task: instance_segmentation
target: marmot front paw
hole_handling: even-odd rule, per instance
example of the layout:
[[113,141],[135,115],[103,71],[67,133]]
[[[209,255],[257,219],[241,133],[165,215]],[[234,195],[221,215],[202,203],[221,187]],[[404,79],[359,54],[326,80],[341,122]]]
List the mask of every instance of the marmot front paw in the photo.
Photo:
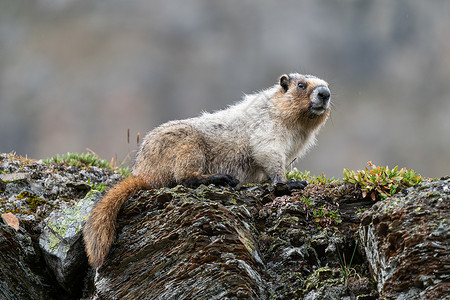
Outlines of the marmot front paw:
[[308,184],[306,181],[302,180],[302,181],[294,179],[292,179],[286,182],[281,182],[277,183],[270,188],[271,190],[276,196],[289,195],[291,194],[293,190],[300,190],[305,188]]

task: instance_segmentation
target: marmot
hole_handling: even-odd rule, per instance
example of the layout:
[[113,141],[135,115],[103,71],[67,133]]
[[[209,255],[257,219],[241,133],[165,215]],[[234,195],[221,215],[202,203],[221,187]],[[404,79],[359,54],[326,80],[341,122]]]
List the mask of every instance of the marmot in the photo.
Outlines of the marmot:
[[300,182],[286,182],[285,166],[304,153],[315,141],[315,136],[330,114],[330,92],[327,82],[314,76],[294,73],[281,76],[278,83],[270,88],[254,94],[244,96],[242,101],[226,109],[212,113],[205,113],[198,117],[166,123],[149,132],[145,137],[139,149],[131,175],[112,188],[95,206],[88,217],[83,233],[89,263],[95,267],[101,266],[115,237],[115,226],[117,215],[123,203],[141,189],[156,188],[181,184],[192,187],[211,183],[233,186],[270,179],[272,185],[283,184],[289,188],[301,188],[307,185]]

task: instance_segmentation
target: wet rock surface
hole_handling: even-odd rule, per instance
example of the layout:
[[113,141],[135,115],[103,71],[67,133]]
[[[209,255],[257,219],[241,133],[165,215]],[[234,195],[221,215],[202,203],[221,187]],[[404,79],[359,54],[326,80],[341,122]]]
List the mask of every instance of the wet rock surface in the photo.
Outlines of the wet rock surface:
[[368,299],[377,299],[376,285],[370,280],[369,267],[357,252],[345,277],[341,265],[345,267],[344,261],[350,262],[356,246],[354,235],[358,227],[358,217],[348,211],[341,217],[338,212],[339,205],[361,207],[373,204],[362,199],[359,191],[348,185],[329,184],[321,187],[312,185],[289,196],[275,196],[269,191],[268,186],[255,185],[236,190],[211,186],[202,186],[194,190],[181,187],[142,192],[124,205],[118,221],[117,240],[103,266],[98,269],[94,289],[94,295],[106,299],[134,298],[163,299],[318,299],[335,298],[344,299],[363,295]]
[[51,292],[47,289],[49,285],[54,284],[49,277],[49,274],[41,269],[42,263],[39,258],[39,250],[35,248],[30,238],[23,229],[17,231],[11,227],[0,222],[0,299],[46,299],[50,298]]
[[142,191],[125,203],[118,217],[116,239],[104,264],[96,270],[88,268],[80,237],[80,229],[92,204],[102,194],[93,192],[101,182],[110,187],[121,178],[114,172],[97,168],[84,168],[40,164],[5,154],[0,156],[0,214],[12,213],[19,219],[19,230],[0,218],[0,299],[288,299],[404,299],[408,298],[445,299],[449,285],[449,179],[427,181],[383,201],[375,202],[363,197],[358,187],[347,184],[312,184],[289,195],[276,195],[265,185],[246,186],[238,190],[212,186],[201,186],[195,190],[181,187]]
[[397,299],[442,299],[446,296],[450,298],[450,218],[450,178],[444,178],[438,181],[430,181],[422,183],[418,188],[409,188],[401,195],[397,195],[377,203],[363,215],[363,223],[359,231],[362,245],[380,292],[385,297]]
[[238,194],[226,189],[222,190],[203,186],[196,190],[189,190],[183,187],[146,192],[126,204],[119,219],[118,239],[103,266],[99,268],[95,285],[98,295],[105,298],[156,299],[219,299],[240,297],[259,299],[264,298],[266,287],[262,274],[263,265],[251,225],[251,216],[245,206],[234,205],[229,202],[238,199]]

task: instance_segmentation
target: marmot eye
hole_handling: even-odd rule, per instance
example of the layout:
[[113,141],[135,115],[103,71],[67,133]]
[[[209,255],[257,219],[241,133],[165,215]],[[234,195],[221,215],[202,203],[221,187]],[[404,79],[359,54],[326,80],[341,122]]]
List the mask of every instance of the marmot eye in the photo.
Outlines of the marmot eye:
[[298,83],[298,88],[305,89],[306,89],[306,84],[304,84],[301,82]]

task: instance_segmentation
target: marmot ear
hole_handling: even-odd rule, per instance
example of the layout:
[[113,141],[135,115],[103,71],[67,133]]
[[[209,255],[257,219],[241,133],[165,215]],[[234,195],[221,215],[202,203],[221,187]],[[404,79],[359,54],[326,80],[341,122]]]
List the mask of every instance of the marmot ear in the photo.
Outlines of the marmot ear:
[[285,74],[280,77],[280,85],[283,89],[284,92],[288,92],[287,91],[289,87],[289,85],[290,79],[288,75]]

